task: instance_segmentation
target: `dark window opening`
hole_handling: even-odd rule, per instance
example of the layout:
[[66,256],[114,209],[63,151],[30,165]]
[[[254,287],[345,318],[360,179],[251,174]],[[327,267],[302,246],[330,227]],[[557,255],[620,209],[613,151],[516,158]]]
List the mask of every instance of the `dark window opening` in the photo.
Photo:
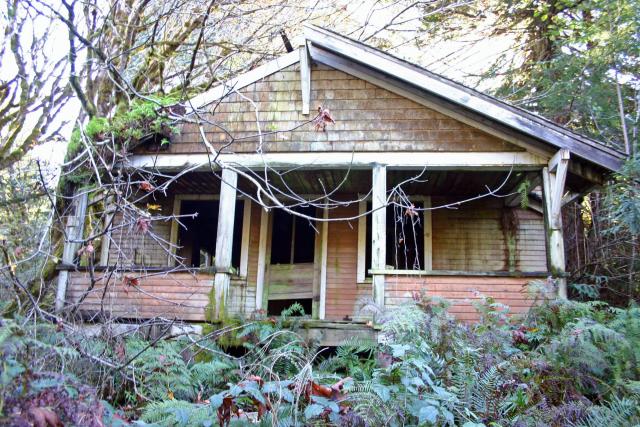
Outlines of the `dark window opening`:
[[[184,226],[179,227],[178,238],[178,247],[177,255],[182,258],[185,265],[191,267],[210,267],[214,266],[219,209],[219,202],[212,200],[183,200],[180,206],[180,216],[198,214],[193,217],[183,217],[179,220]],[[232,266],[238,268],[240,261],[243,212],[244,205],[243,201],[237,201],[235,210],[232,249]]]
[[[393,205],[386,208],[386,265],[398,270],[417,270],[424,269],[424,211],[420,210],[424,207],[423,202],[414,202],[415,210]],[[366,224],[366,246],[365,255],[366,275],[370,276],[369,271],[372,265],[371,245],[372,231],[372,221],[371,214],[368,214]],[[372,205],[368,202],[366,211],[371,211]]]
[[[283,210],[275,210],[273,218],[271,253],[271,264],[284,264],[309,263],[314,261],[315,241],[316,231],[307,219],[293,215]],[[294,209],[300,213],[309,216],[314,217],[316,213],[315,207],[304,207]]]
[[[304,311],[304,315],[310,315],[312,312],[312,298],[307,298],[305,299],[295,299],[273,300],[268,300],[267,311],[267,315],[274,316],[280,316],[283,311],[291,307],[293,304],[298,303],[303,307]],[[302,316],[298,311],[292,315],[295,316]]]
[[424,268],[424,230],[423,226],[424,212],[420,210],[424,206],[422,202],[414,202],[415,209],[402,207],[394,205],[387,207],[387,219],[386,223],[387,229],[386,265],[392,265],[394,269],[407,270],[419,270]]

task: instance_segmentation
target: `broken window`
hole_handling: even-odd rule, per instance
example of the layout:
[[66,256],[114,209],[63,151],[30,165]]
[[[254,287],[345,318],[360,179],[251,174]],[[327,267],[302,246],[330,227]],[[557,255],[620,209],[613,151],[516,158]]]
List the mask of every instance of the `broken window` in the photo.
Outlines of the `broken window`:
[[[271,264],[285,264],[310,263],[314,261],[315,237],[316,232],[309,220],[289,213],[283,210],[274,210],[273,219],[271,253]],[[316,213],[315,207],[302,207],[294,209],[295,211],[311,217],[315,217]]]
[[[195,215],[191,217],[183,217],[179,220],[185,227],[179,227],[177,255],[182,258],[185,265],[191,267],[212,267],[215,263],[215,254],[219,209],[219,200],[182,200],[180,207],[180,215]],[[232,248],[232,266],[238,269],[240,262],[243,213],[244,203],[240,201],[236,201]]]
[[[425,268],[424,236],[424,217],[424,202],[413,202],[414,208],[407,208],[394,205],[386,207],[386,259],[385,263],[387,267],[400,270],[421,270]],[[372,267],[372,226],[371,213],[366,218],[366,243],[365,254],[366,276],[370,276],[369,271]],[[371,202],[367,202],[367,211],[370,212],[372,208]]]

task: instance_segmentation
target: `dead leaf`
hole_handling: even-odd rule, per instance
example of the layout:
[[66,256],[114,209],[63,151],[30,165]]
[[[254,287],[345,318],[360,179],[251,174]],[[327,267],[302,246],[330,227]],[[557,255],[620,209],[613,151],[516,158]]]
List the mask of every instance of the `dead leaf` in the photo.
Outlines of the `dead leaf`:
[[160,211],[162,208],[163,207],[159,204],[149,204],[149,203],[146,205],[147,209],[147,210],[154,211]]
[[313,119],[313,123],[316,131],[321,131],[325,132],[327,123],[335,124],[335,121],[331,115],[329,109],[324,108],[323,106],[318,106],[318,115]]
[[151,222],[149,218],[139,217],[136,222],[135,229],[137,233],[142,234],[146,234],[151,226]]
[[28,414],[33,421],[34,427],[59,427],[64,426],[57,414],[51,410],[47,408],[39,407],[33,407],[29,409]]
[[146,192],[151,192],[156,188],[147,181],[142,181],[139,185],[140,189]]

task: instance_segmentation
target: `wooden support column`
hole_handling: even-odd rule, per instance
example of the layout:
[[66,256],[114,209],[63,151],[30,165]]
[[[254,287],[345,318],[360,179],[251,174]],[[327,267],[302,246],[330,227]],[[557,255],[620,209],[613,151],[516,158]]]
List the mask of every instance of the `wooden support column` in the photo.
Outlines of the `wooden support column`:
[[242,236],[241,245],[241,250],[239,272],[239,276],[246,278],[248,273],[248,264],[250,240],[251,216],[252,205],[250,199],[246,198],[244,201],[243,210]]
[[231,266],[236,199],[237,173],[229,169],[223,169],[220,194],[216,244],[215,259],[216,274],[215,275],[215,300],[211,301],[213,314],[216,320],[222,320],[226,314],[226,306],[230,283],[231,275]]
[[329,222],[327,221],[329,217],[329,212],[326,207],[323,211],[323,218],[324,220],[321,225],[321,260],[320,283],[319,311],[318,316],[320,320],[325,320],[326,306],[327,280],[327,266],[328,244],[328,232]]
[[359,203],[358,233],[358,241],[357,254],[358,258],[357,263],[357,283],[363,283],[366,278],[366,222],[367,220],[366,215],[367,204],[366,200],[361,200]]
[[[71,213],[68,217],[65,229],[66,238],[63,251],[62,260],[62,264],[66,266],[74,263],[74,260],[83,236],[84,222],[88,201],[88,191],[83,189],[76,192],[72,201]],[[68,270],[60,270],[58,277],[55,305],[56,312],[60,312],[64,307],[66,292],[68,281]]]
[[[269,211],[262,207],[261,214],[260,224],[259,245],[258,264],[257,271],[256,286],[255,307],[257,311],[263,309],[263,304],[265,280],[266,274],[267,251],[269,224]],[[266,305],[264,308],[266,311]]]
[[302,114],[307,116],[310,112],[311,84],[311,61],[306,43],[299,48],[300,56],[300,74],[301,80],[302,102]]
[[562,149],[556,153],[550,161],[548,167],[543,168],[542,173],[545,208],[544,210],[547,227],[547,242],[548,264],[549,269],[556,280],[558,285],[558,298],[567,299],[567,285],[565,275],[565,257],[562,224],[561,208],[570,154],[568,150]]
[[[386,166],[377,164],[373,167],[372,176],[372,262],[372,269],[378,271],[385,270],[386,260],[386,206],[387,202],[386,179]],[[383,308],[384,302],[385,276],[380,274],[373,274],[373,297],[376,304]]]

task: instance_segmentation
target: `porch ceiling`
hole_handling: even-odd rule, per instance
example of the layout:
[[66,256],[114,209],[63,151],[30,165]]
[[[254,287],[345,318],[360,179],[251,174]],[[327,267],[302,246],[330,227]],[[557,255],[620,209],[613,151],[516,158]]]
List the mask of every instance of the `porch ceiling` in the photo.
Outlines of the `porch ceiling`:
[[[514,191],[522,180],[526,178],[533,180],[537,173],[533,172],[512,171],[511,173],[503,171],[437,171],[427,172],[403,170],[389,170],[387,180],[388,189],[404,181],[415,180],[403,184],[404,191],[408,194],[443,196],[472,196],[487,192],[487,189],[496,190],[500,187],[499,194],[506,194]],[[371,171],[365,170],[300,170],[277,174],[273,172],[268,173],[267,178],[270,184],[286,193],[294,192],[301,195],[308,194],[318,195],[333,192],[333,195],[342,195],[367,194],[371,188]],[[220,190],[220,179],[210,172],[194,172],[183,176],[170,185],[170,191],[175,194],[218,194]],[[246,178],[240,177],[238,183],[240,191],[255,195],[255,188]],[[264,174],[256,171],[251,173],[257,181],[264,182]]]

